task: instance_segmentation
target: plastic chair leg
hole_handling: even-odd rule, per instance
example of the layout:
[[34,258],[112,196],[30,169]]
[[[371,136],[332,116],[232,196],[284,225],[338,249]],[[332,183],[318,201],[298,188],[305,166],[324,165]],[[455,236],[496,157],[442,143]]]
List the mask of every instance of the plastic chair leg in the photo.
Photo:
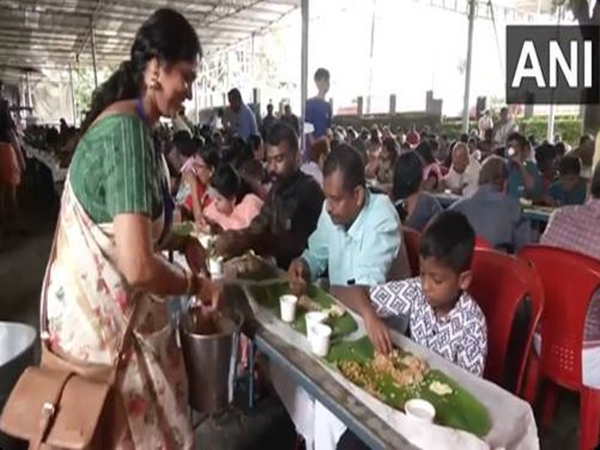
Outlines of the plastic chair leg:
[[538,384],[540,381],[540,360],[533,350],[530,353],[529,361],[527,365],[524,383],[525,384],[522,390],[522,397],[533,407],[537,398]]
[[558,391],[558,386],[550,380],[546,380],[544,387],[543,393],[542,416],[542,424],[546,427],[550,425],[553,419],[555,410]]
[[249,375],[249,397],[248,401],[249,405],[249,409],[252,409],[254,407],[255,389],[255,381],[254,377],[255,365],[255,350],[256,350],[254,342],[250,340],[249,343],[248,365],[249,367],[248,371]]
[[583,387],[580,400],[580,428],[581,432],[579,450],[590,450],[596,447],[599,443],[600,423],[600,390]]

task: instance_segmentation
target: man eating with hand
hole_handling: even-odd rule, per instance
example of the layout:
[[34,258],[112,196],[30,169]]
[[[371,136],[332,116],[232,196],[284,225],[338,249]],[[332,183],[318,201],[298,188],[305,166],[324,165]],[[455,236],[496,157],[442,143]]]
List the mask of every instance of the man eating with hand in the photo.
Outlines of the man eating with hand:
[[[302,295],[308,283],[328,273],[331,294],[348,304],[357,306],[356,311],[363,317],[369,336],[378,350],[386,353],[392,346],[386,325],[379,319],[371,305],[360,302],[352,303],[355,286],[371,287],[386,281],[399,252],[401,242],[400,223],[396,210],[386,195],[370,193],[367,189],[363,162],[359,154],[350,146],[343,144],[332,150],[325,163],[323,188],[326,200],[315,231],[309,238],[307,250],[290,264],[288,274],[291,290],[295,295]],[[315,432],[314,413],[315,403],[305,391],[289,382],[282,373],[272,366],[272,381],[296,425],[298,432],[303,435],[309,449],[317,437]],[[315,448],[319,447],[318,441],[314,442]]]

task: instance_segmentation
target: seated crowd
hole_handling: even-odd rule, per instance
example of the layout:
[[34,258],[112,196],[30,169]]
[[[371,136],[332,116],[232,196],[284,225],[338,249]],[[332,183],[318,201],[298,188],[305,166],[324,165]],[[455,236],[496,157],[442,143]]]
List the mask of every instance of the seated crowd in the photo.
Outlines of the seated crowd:
[[[196,129],[180,119],[174,133],[163,127],[155,131],[155,145],[165,157],[171,179],[171,192],[179,220],[192,220],[203,229],[218,233],[213,250],[226,258],[240,255],[249,250],[274,257],[280,269],[287,270],[291,289],[300,296],[311,281],[327,276],[331,293],[363,318],[366,330],[378,353],[388,353],[392,347],[388,322],[391,317],[404,317],[409,338],[476,376],[483,377],[488,343],[486,320],[476,300],[467,293],[472,278],[471,265],[477,237],[486,240],[493,248],[512,253],[533,240],[531,224],[523,217],[522,206],[534,204],[556,207],[540,242],[600,258],[600,236],[595,229],[600,220],[600,163],[591,171],[588,153],[594,142],[583,137],[579,147],[567,153],[562,142],[535,144],[534,140],[519,133],[504,108],[495,128],[486,113],[478,129],[452,143],[446,135],[436,135],[426,128],[394,133],[387,127],[360,130],[338,127],[314,129],[303,155],[299,143],[299,123],[289,107],[281,118],[274,117],[272,106],[260,125],[236,88],[229,93],[231,118],[220,113],[216,121]],[[360,448],[362,444],[326,407],[313,399],[273,366],[271,380],[309,449]],[[422,233],[419,278],[407,277],[403,226]],[[318,71],[315,77],[320,92],[328,87],[328,74]],[[450,197],[453,203],[444,211],[443,197]],[[311,108],[318,113],[326,106],[317,102]]]
[[[504,147],[494,140],[492,131],[462,136],[456,142],[413,127],[407,135],[393,135],[388,128],[360,132],[335,126],[326,136],[311,141],[303,165],[297,132],[283,120],[269,119],[265,140],[256,133],[244,139],[219,132],[219,139],[204,130],[200,138],[176,134],[168,156],[175,184],[179,184],[177,202],[182,215],[219,233],[214,247],[218,254],[233,257],[250,250],[274,256],[279,267],[287,271],[292,290],[301,295],[309,282],[327,276],[332,294],[363,317],[366,330],[376,349],[384,354],[392,349],[388,322],[391,317],[404,317],[410,338],[477,376],[483,376],[487,351],[486,320],[475,299],[466,293],[471,279],[470,265],[477,237],[510,254],[533,240],[531,224],[522,215],[522,202],[558,207],[540,241],[600,257],[600,244],[592,226],[600,219],[600,167],[596,170],[590,183],[582,175],[582,162],[575,151],[565,154],[547,141],[534,148],[530,140],[514,130],[506,136]],[[271,381],[307,444],[316,448],[361,448],[361,443],[326,407],[316,401],[274,366],[270,368]],[[402,227],[412,228],[422,233],[420,278],[411,278],[397,267],[405,262],[406,252],[402,238]],[[459,320],[459,333],[443,333],[444,329]],[[445,212],[440,198],[451,195],[454,201]]]

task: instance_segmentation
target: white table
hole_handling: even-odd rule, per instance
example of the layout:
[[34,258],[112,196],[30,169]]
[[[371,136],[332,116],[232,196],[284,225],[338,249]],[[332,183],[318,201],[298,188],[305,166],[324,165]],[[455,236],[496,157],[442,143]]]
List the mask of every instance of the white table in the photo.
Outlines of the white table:
[[[417,428],[405,414],[386,405],[351,383],[321,360],[310,353],[307,339],[282,322],[269,310],[262,307],[246,292],[247,299],[259,325],[255,338],[259,348],[269,355],[274,363],[313,397],[324,405],[350,429],[373,448],[410,448],[414,446],[439,449],[462,448],[476,448],[539,449],[536,424],[530,405],[494,384],[474,376],[449,362],[425,348],[419,346],[405,337],[392,331],[393,340],[399,346],[425,359],[430,367],[440,369],[462,385],[488,409],[493,427],[483,441],[466,432],[436,425],[425,424]],[[351,337],[365,332],[361,317],[355,316],[360,330]]]

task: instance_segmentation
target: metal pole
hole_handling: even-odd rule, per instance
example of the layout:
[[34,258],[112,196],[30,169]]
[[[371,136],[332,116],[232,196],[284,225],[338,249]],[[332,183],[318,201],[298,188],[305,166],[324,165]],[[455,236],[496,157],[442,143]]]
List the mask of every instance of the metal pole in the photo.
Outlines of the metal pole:
[[[548,142],[553,142],[554,138],[555,122],[555,105],[551,100],[549,107],[549,113],[547,129],[547,134],[546,138]],[[557,25],[560,25],[561,21],[562,11],[562,5],[558,5],[557,12]]]
[[73,114],[73,125],[76,126],[77,118],[77,113],[75,95],[74,82],[72,72],[72,67],[70,63],[69,64],[69,74],[71,93],[72,110]]
[[27,95],[27,105],[31,108],[33,108],[33,104],[30,80],[29,71],[26,71],[25,74],[26,79]]
[[301,114],[300,127],[301,148],[303,152],[305,156],[306,144],[306,139],[304,131],[305,126],[306,104],[308,93],[308,65],[309,21],[309,0],[301,0],[302,27],[301,61]]
[[376,6],[377,0],[373,0],[373,7],[371,24],[370,39],[369,69],[368,88],[366,111],[367,115],[371,113],[372,81],[373,81],[373,66],[374,44],[375,33],[376,13]]
[[197,80],[195,80],[193,86],[193,94],[195,106],[195,119],[196,125],[199,125],[200,118],[199,103],[199,93],[198,84]]
[[255,85],[255,33],[252,33],[251,38],[251,75],[253,86]]
[[97,70],[96,51],[96,44],[95,39],[94,24],[92,19],[90,19],[90,33],[91,41],[92,61],[93,65],[94,81],[95,87],[97,90],[98,86]]
[[468,18],[469,22],[468,35],[468,43],[466,67],[464,97],[463,106],[462,129],[462,133],[468,133],[469,127],[469,110],[470,90],[471,74],[472,58],[473,36],[475,9],[475,0],[469,0],[469,14]]

